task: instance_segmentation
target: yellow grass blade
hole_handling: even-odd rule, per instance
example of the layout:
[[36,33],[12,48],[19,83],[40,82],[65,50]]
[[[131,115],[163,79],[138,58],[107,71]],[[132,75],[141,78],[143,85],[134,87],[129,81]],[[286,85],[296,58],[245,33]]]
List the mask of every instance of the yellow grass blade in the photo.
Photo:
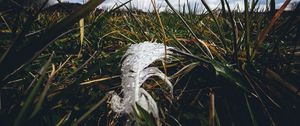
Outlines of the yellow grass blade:
[[80,19],[79,21],[80,35],[79,34],[80,39],[79,37],[80,41],[80,50],[78,54],[78,57],[81,57],[82,56],[81,52],[82,54],[82,48],[84,40],[84,18]]
[[80,19],[79,23],[80,29],[80,42],[82,46],[83,44],[84,39],[83,41],[84,38],[84,19],[82,19],[84,18]]

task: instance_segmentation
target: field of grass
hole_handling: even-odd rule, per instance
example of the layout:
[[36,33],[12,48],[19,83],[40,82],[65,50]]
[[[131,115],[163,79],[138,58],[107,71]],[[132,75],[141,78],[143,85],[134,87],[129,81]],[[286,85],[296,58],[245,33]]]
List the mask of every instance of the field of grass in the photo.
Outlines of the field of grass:
[[96,0],[91,0],[87,5],[73,5],[71,10],[68,4],[42,10],[18,7],[14,7],[9,11],[1,11],[0,32],[0,125],[58,125],[126,125],[126,120],[133,117],[126,114],[118,114],[112,111],[108,102],[111,96],[109,91],[121,92],[121,58],[130,45],[147,41],[158,42],[178,49],[180,54],[175,61],[168,63],[157,62],[151,65],[157,66],[169,76],[179,72],[171,80],[174,86],[173,97],[163,85],[164,81],[157,78],[150,78],[142,87],[148,91],[157,103],[159,110],[159,118],[154,118],[148,113],[141,109],[142,116],[139,116],[134,125],[226,125],[246,126],[251,125],[298,125],[300,115],[300,79],[300,3],[294,11],[284,12],[285,4],[279,10],[267,12],[258,12],[259,8],[246,2],[245,7],[250,11],[231,11],[226,0],[222,0],[227,11],[220,9],[211,9],[206,6],[208,11],[197,15],[190,6],[188,12],[177,12],[173,10],[169,12],[143,12],[136,10],[123,11],[118,9],[107,11],[93,10],[100,2]]

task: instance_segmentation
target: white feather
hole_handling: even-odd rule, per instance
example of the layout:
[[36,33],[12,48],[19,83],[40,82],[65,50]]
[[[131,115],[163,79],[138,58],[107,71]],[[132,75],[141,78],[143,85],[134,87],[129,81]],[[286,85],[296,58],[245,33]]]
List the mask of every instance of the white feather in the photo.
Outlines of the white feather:
[[158,117],[158,110],[157,105],[155,101],[150,94],[141,87],[142,85],[149,77],[156,76],[166,81],[166,82],[170,88],[170,92],[173,93],[173,87],[171,83],[168,79],[165,74],[155,67],[150,67],[148,66],[157,60],[163,60],[165,57],[165,53],[167,53],[167,58],[171,58],[168,54],[172,53],[168,50],[172,47],[167,47],[167,52],[165,52],[165,45],[158,43],[142,42],[144,43],[135,44],[129,47],[129,48],[123,57],[122,68],[121,66],[122,75],[121,80],[122,78],[122,92],[124,97],[122,98],[116,94],[113,95],[110,102],[113,110],[118,113],[123,113],[132,114],[133,112],[132,108],[135,107],[136,102],[144,109],[150,113],[151,113],[156,117]]

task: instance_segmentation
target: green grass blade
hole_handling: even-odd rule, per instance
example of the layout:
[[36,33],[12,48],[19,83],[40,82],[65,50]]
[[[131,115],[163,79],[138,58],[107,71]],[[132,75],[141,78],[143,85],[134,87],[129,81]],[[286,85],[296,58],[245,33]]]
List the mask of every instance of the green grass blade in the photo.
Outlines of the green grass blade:
[[143,122],[147,123],[144,125],[151,126],[156,126],[155,124],[155,120],[153,116],[152,117],[151,113],[149,113],[139,105],[136,103],[136,108],[132,108],[134,109],[136,113],[138,118],[140,119],[138,120],[142,122],[139,123],[143,124]]
[[216,126],[221,126],[221,124],[218,113],[217,114],[217,110],[215,111],[216,115]]
[[219,23],[217,19],[208,5],[205,0],[201,0],[203,4],[213,19],[216,24],[216,26],[220,36],[221,42],[225,50],[228,51],[228,47],[227,46],[224,35],[221,29],[221,25]]
[[232,70],[234,69],[229,67],[224,63],[221,63],[215,60],[211,60],[211,63],[214,67],[217,73],[218,74],[231,81],[238,87],[251,94],[254,96],[257,96],[251,92],[248,87],[248,83],[244,80],[242,76],[238,75],[240,74],[234,71],[236,70]]
[[248,98],[246,94],[244,94],[244,95],[246,102],[249,113],[252,121],[252,125],[255,126],[257,126],[257,123],[255,119],[254,114],[251,108],[251,106],[248,100]]
[[244,13],[245,23],[245,40],[246,60],[249,65],[250,62],[250,46],[249,48],[250,44],[250,25],[249,10],[249,4],[248,0],[244,0],[244,5],[245,9]]
[[[192,35],[193,37],[198,38],[191,28],[189,26],[186,21],[176,10],[171,4],[169,1],[170,0],[165,0],[165,1],[172,10],[180,19]],[[207,52],[201,47],[196,43],[195,43],[199,48],[206,56],[212,58],[213,60],[213,56],[206,44],[201,40],[199,39],[195,39],[204,46],[207,51]],[[209,55],[207,53],[208,51]]]
[[[96,8],[99,4],[103,2],[102,0],[91,0],[85,4],[80,6],[76,11],[65,18],[59,22],[51,26],[30,40],[28,40],[32,42],[26,46],[18,51],[14,53],[3,58],[3,59],[0,63],[0,68],[2,71],[0,75],[0,80],[2,80],[8,75],[15,72],[17,70],[36,57],[51,43],[59,37],[63,35],[64,35],[65,32],[69,30],[69,27],[73,25],[77,22],[82,18],[87,15]],[[16,61],[16,57],[18,58],[18,62],[14,62]]]
[[237,45],[238,36],[237,35],[237,30],[238,32],[237,28],[236,23],[234,19],[233,15],[231,11],[231,9],[229,5],[228,0],[225,0],[226,5],[228,9],[229,19],[230,22],[232,26],[232,30],[233,38],[232,36],[233,40],[233,54],[235,62],[238,64],[238,53],[239,49]]
[[46,84],[40,96],[39,97],[38,102],[35,107],[31,115],[30,114],[30,118],[33,118],[39,111],[40,110],[45,99],[48,91],[50,87],[51,81],[51,80],[55,79],[53,78],[54,74],[54,71],[55,73],[54,68],[50,75]]
[[30,107],[33,103],[34,98],[36,94],[38,91],[38,90],[42,83],[42,81],[44,78],[46,74],[48,66],[49,66],[53,56],[52,54],[46,63],[41,69],[39,73],[40,73],[40,76],[35,85],[31,91],[29,95],[26,99],[24,105],[21,110],[16,119],[13,125],[13,126],[17,126],[22,125],[22,122],[26,120],[30,110]]
[[110,93],[107,93],[104,97],[91,108],[85,113],[80,117],[79,118],[73,125],[76,126],[86,118],[94,111],[98,108],[99,108],[100,105],[107,100],[107,99],[110,95]]

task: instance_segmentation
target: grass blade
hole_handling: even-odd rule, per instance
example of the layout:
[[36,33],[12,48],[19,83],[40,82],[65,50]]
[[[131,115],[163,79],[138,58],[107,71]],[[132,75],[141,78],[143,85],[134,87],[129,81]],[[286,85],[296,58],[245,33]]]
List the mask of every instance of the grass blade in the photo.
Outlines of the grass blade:
[[40,73],[40,76],[35,85],[31,91],[28,97],[27,97],[23,107],[22,108],[15,121],[13,125],[14,126],[18,126],[23,124],[21,123],[27,119],[27,114],[29,114],[30,107],[32,104],[35,96],[38,91],[38,90],[41,85],[42,81],[46,74],[48,66],[49,66],[53,56],[52,54],[46,63],[41,69],[39,73]]
[[215,126],[216,113],[215,112],[215,96],[212,90],[211,92],[210,90],[209,95],[210,100],[209,111],[209,126]]
[[80,34],[79,39],[80,43],[81,47],[80,45],[80,50],[78,54],[78,57],[81,57],[82,53],[81,55],[83,46],[84,38],[84,32],[85,34],[84,28],[85,30],[84,25],[84,18],[82,18],[81,20],[80,18],[79,24]]
[[[41,34],[34,37],[36,38],[30,39],[31,43],[26,46],[18,51],[14,53],[3,58],[3,59],[0,63],[1,74],[0,75],[0,80],[1,80],[5,79],[8,75],[13,73],[17,71],[17,70],[36,57],[51,43],[59,37],[63,35],[69,28],[71,26],[82,18],[87,15],[96,8],[99,4],[103,2],[102,0],[91,0],[85,4],[81,6],[73,13],[68,16],[58,23],[51,26],[47,29],[40,33]],[[16,61],[16,57],[18,58],[18,62],[13,62]]]
[[216,24],[216,26],[220,36],[221,42],[225,50],[228,51],[228,49],[225,39],[223,32],[221,30],[221,26],[218,21],[217,19],[208,5],[205,0],[201,0],[203,4],[213,19]]
[[225,65],[223,64],[225,63],[221,63],[215,60],[212,60],[211,63],[214,67],[217,73],[218,74],[231,81],[238,87],[251,94],[254,96],[256,96],[256,95],[252,93],[249,89],[247,84],[248,84],[243,78],[241,75],[231,68]]
[[255,126],[257,126],[257,124],[252,110],[250,104],[248,100],[248,98],[246,94],[244,94],[244,95],[246,102],[249,113],[252,121],[252,125]]
[[238,38],[237,33],[238,32],[235,20],[234,19],[233,15],[231,11],[231,9],[229,5],[228,0],[225,0],[226,5],[228,9],[229,17],[230,22],[232,26],[233,40],[233,54],[235,62],[238,64],[238,52],[239,50],[237,46],[237,42]]
[[107,100],[107,98],[112,94],[108,93],[104,96],[104,97],[91,108],[78,119],[73,125],[76,126],[86,118],[94,111],[98,108],[99,108],[100,105]]
[[279,18],[280,17],[284,10],[291,1],[292,0],[286,0],[284,3],[276,13],[273,17],[270,23],[260,32],[256,42],[254,45],[251,55],[251,59],[253,59],[254,58],[256,54],[256,50],[262,45],[267,36],[267,34],[271,32],[271,30],[275,24],[276,22]]
[[250,61],[250,48],[249,50],[250,42],[250,25],[249,10],[249,4],[248,0],[244,0],[244,5],[245,9],[244,13],[245,23],[245,46],[246,50],[245,48],[246,54],[246,60],[249,65]]
[[133,108],[134,111],[138,118],[137,123],[141,125],[153,126],[157,126],[155,124],[155,120],[151,114],[152,113],[149,113],[138,104],[136,102],[136,108]]
[[50,85],[53,79],[54,79],[55,74],[56,70],[55,72],[55,68],[53,65],[52,69],[51,74],[50,74],[46,84],[40,96],[39,97],[39,98],[38,102],[34,108],[34,109],[31,115],[30,114],[30,118],[34,117],[39,111],[41,109],[42,105],[42,104],[44,101],[46,97],[48,91],[50,87]]
[[199,47],[199,48],[204,54],[212,59],[214,59],[214,58],[208,47],[205,43],[205,42],[199,39],[198,38],[191,28],[189,26],[185,20],[176,10],[171,4],[169,1],[170,0],[165,0],[165,1],[168,5],[173,11],[180,19],[189,31],[193,36],[193,37],[197,38],[196,40],[204,46],[207,51],[209,54],[209,56],[206,52],[205,50],[204,52],[204,49],[197,44],[195,45]]

